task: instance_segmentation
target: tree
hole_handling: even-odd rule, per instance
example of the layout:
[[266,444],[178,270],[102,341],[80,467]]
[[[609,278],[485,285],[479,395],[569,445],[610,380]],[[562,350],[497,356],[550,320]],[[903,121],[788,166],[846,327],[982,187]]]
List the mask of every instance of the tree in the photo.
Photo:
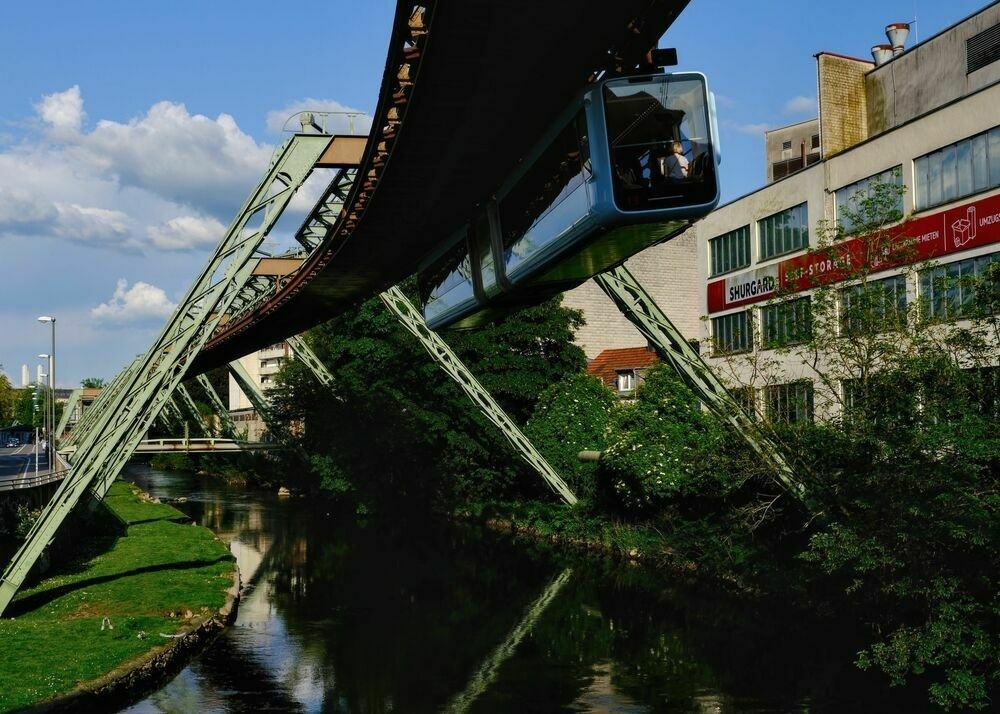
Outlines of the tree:
[[103,388],[105,385],[105,381],[103,378],[93,377],[88,377],[81,380],[81,386],[84,388]]
[[[412,504],[422,501],[443,505],[544,493],[542,480],[530,473],[505,440],[376,298],[309,332],[310,346],[336,377],[332,391],[320,390],[304,366],[293,360],[283,370],[279,388],[274,393],[275,414],[283,424],[305,423],[298,440],[310,456],[313,475],[309,484],[375,508],[402,497]],[[569,341],[573,326],[580,322],[579,313],[561,307],[556,298],[473,333],[448,333],[445,338],[474,374],[515,419],[523,423],[544,387],[583,367],[583,352]]]
[[[995,429],[1000,415],[997,318],[999,273],[995,264],[976,278],[955,278],[931,263],[913,263],[912,244],[894,209],[900,186],[878,182],[846,210],[851,223],[867,230],[848,245],[836,242],[843,232],[839,225],[819,226],[823,238],[807,263],[832,261],[834,280],[792,281],[796,289],[808,287],[808,318],[801,329],[768,332],[768,324],[760,325],[767,350],[728,360],[738,387],[766,388],[782,381],[783,362],[812,377],[818,422],[782,423],[782,412],[770,404],[762,417],[788,451],[820,477],[813,494],[824,507],[799,555],[813,584],[838,586],[872,624],[872,644],[858,656],[859,667],[879,667],[897,684],[916,674],[928,677],[930,699],[942,707],[983,708],[1000,678],[997,583],[1000,549],[996,519],[999,504],[1000,442]],[[907,302],[905,285],[916,281],[941,297],[939,302]],[[761,312],[772,317],[792,299],[801,304],[802,293],[780,295]],[[889,267],[900,267],[898,278],[875,275]]]

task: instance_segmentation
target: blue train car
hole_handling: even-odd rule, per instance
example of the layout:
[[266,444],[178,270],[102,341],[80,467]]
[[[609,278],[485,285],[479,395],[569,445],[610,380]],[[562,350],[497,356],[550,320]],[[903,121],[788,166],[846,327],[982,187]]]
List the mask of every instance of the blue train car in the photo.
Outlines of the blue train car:
[[424,316],[431,329],[474,327],[503,314],[562,292],[683,231],[692,221],[710,212],[719,201],[717,141],[714,108],[705,77],[697,72],[606,79],[587,88],[470,223],[453,236],[449,249],[429,260],[419,273]]

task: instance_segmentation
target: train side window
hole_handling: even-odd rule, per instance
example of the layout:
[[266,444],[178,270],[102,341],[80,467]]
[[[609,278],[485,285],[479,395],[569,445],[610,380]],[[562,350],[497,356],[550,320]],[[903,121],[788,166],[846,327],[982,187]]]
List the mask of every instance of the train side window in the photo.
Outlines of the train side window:
[[590,172],[588,147],[585,134],[580,132],[585,123],[582,113],[573,119],[534,162],[528,171],[499,203],[499,211],[506,272],[509,276],[522,262],[526,261],[571,229],[576,221],[589,210],[589,201],[585,184]]

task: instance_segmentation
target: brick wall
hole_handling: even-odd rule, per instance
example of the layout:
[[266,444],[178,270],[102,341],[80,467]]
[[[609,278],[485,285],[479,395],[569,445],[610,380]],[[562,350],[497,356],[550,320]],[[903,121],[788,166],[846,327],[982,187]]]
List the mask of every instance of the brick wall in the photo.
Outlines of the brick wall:
[[[704,280],[697,262],[697,239],[694,229],[688,231],[665,243],[643,251],[627,261],[626,266],[686,338],[693,339],[700,337],[700,295],[704,290]],[[582,310],[587,324],[577,333],[576,341],[584,350],[588,358],[592,359],[603,350],[629,347],[644,346],[647,341],[620,312],[618,308],[594,281],[588,281],[579,287],[564,294],[564,306]]]

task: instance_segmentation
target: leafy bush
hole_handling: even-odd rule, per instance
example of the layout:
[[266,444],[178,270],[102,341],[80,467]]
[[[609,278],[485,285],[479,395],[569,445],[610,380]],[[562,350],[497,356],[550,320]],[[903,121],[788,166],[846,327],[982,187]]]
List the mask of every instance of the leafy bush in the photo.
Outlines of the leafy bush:
[[525,434],[544,455],[578,498],[589,501],[596,493],[595,475],[598,466],[593,462],[581,462],[578,456],[582,450],[603,450],[607,442],[613,414],[619,401],[599,380],[583,372],[577,372],[567,376],[541,393],[533,415],[524,430]]

